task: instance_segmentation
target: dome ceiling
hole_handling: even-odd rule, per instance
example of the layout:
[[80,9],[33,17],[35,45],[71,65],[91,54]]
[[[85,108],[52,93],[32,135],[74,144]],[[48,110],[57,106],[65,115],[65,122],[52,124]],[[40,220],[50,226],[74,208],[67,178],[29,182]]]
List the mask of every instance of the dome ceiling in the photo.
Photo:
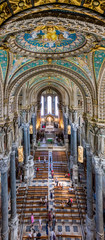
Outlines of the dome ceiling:
[[50,22],[46,25],[37,26],[34,30],[30,31],[21,32],[13,36],[8,37],[7,44],[11,52],[17,53],[19,54],[21,50],[21,55],[26,56],[33,57],[37,57],[43,59],[49,58],[51,57],[57,59],[61,57],[66,57],[72,55],[77,55],[83,52],[89,52],[92,47],[94,47],[94,43],[97,39],[91,34],[78,32],[65,28],[61,25],[54,25],[53,20],[51,25]]

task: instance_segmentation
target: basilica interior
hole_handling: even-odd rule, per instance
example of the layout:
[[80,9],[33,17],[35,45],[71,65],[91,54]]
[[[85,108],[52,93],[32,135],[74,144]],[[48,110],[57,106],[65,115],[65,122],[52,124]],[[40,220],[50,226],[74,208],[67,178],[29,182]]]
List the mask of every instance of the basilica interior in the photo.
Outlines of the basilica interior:
[[0,240],[27,240],[32,239],[55,240],[104,240],[105,224],[105,0],[0,0]]

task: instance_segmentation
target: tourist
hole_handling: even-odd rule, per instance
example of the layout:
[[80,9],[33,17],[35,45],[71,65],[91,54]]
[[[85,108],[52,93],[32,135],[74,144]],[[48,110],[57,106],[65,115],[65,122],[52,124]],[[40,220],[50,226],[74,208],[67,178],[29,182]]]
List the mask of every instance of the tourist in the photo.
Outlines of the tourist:
[[42,221],[40,216],[39,221],[39,229],[42,230]]
[[46,234],[48,237],[48,220],[46,223]]
[[34,240],[36,240],[36,231],[34,230],[33,234]]
[[52,229],[51,234],[51,240],[56,240],[56,236],[54,231]]
[[59,183],[57,178],[57,176],[55,180],[56,186],[58,186],[58,182]]
[[65,175],[65,179],[67,177],[70,177],[70,173],[66,173]]
[[39,155],[38,160],[40,163],[40,157]]
[[49,211],[48,214],[48,221],[50,222],[52,220],[51,215],[51,211]]
[[31,224],[35,223],[34,222],[34,216],[32,212],[31,217]]
[[37,166],[37,171],[38,173],[39,169]]
[[41,235],[40,231],[38,231],[37,235],[36,240],[40,239]]
[[55,171],[51,170],[52,179],[53,179],[54,173],[54,172]]
[[46,163],[46,156],[44,156],[44,163]]
[[54,231],[55,229],[56,222],[55,215],[53,215],[53,216],[52,223],[52,227]]
[[50,198],[52,199],[53,198],[53,194],[51,190],[50,192]]
[[69,188],[68,192],[70,192],[74,191],[74,188],[70,187]]

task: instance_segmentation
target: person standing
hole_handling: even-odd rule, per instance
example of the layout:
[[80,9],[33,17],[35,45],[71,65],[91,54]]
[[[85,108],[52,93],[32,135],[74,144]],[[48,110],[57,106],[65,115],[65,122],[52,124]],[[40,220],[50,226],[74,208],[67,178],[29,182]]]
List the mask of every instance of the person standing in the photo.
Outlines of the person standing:
[[34,224],[34,216],[32,212],[31,217],[31,224]]
[[41,232],[42,229],[42,221],[40,216],[39,221],[39,228]]

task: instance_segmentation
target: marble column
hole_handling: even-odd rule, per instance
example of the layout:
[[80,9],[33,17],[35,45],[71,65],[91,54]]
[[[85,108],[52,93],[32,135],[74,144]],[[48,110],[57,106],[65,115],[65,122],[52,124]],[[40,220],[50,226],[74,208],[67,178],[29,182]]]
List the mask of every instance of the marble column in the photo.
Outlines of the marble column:
[[33,145],[34,147],[35,143],[36,135],[35,137],[36,131],[36,115],[34,114],[32,114],[31,120],[33,127]]
[[24,172],[24,181],[27,182],[29,176],[29,172],[28,159],[28,144],[27,129],[27,125],[24,125],[23,128],[23,142],[24,156],[24,164],[23,168]]
[[77,184],[78,182],[78,171],[77,156],[77,128],[75,124],[73,127],[73,180],[74,184]]
[[16,174],[15,170],[16,172],[15,167],[15,151],[12,151],[10,155],[10,173],[11,189],[11,214],[10,229],[10,240],[14,240],[17,239],[18,229],[18,220],[17,216],[16,203]]
[[69,145],[68,134],[68,115],[66,112],[64,115],[64,133],[65,145],[67,152],[68,150]]
[[27,164],[28,162],[28,142],[27,131],[27,127],[28,126],[24,125],[23,130],[23,142],[24,156],[24,164]]
[[87,211],[86,222],[86,226],[87,234],[86,239],[93,240],[95,239],[95,225],[93,213],[93,198],[92,183],[92,155],[90,151],[90,145],[88,144],[86,144],[86,149],[87,165]]
[[1,160],[0,161],[1,178],[1,209],[2,217],[1,226],[2,224],[1,229],[2,227],[1,234],[2,240],[8,240],[8,157],[5,157]]
[[[74,169],[73,168],[73,124],[71,124],[71,138],[70,151],[70,169]],[[73,170],[71,170],[71,171],[72,171]]]
[[100,159],[97,157],[94,158],[95,162],[95,171],[96,187],[96,239],[99,240],[104,240],[104,231],[103,216],[103,196],[102,181],[102,177],[103,173],[102,166],[100,162]]
[[27,124],[27,136],[28,148],[28,156],[30,156],[30,137],[29,124]]

